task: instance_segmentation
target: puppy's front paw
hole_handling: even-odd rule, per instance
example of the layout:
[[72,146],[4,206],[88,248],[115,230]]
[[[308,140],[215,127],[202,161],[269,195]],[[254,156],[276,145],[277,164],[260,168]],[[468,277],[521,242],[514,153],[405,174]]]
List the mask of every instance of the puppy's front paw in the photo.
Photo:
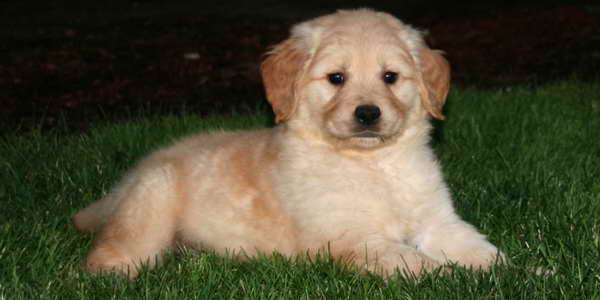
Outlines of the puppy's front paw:
[[504,264],[508,262],[506,255],[494,247],[487,246],[484,247],[473,249],[464,253],[459,257],[458,257],[456,262],[460,265],[470,268],[476,269],[487,270],[494,264]]
[[381,251],[376,252],[376,258],[367,264],[367,269],[372,272],[382,276],[387,277],[397,272],[403,275],[419,276],[437,269],[444,271],[445,266],[410,247],[395,245],[395,244]]

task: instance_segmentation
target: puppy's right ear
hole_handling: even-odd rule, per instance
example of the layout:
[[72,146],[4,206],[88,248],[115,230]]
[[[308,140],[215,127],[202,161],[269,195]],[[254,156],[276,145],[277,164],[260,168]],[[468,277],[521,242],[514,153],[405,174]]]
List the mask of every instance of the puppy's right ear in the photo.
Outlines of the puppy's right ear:
[[298,42],[297,38],[291,38],[277,45],[268,53],[266,58],[261,65],[261,72],[267,98],[272,107],[275,114],[277,123],[288,120],[295,110],[297,105],[297,100],[295,96],[295,86],[300,74],[302,68],[307,58],[307,54],[298,48]]

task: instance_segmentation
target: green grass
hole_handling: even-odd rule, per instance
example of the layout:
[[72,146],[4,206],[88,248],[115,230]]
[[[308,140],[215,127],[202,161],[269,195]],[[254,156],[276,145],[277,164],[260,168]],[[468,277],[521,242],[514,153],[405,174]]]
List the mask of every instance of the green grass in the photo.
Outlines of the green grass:
[[[192,252],[169,257],[163,267],[142,273],[138,280],[131,282],[112,276],[92,276],[81,271],[78,265],[91,243],[90,238],[76,234],[68,221],[71,215],[100,196],[140,157],[159,146],[170,143],[185,135],[214,128],[238,129],[264,126],[268,121],[268,114],[199,120],[191,116],[142,119],[123,124],[100,124],[89,132],[77,134],[59,130],[42,133],[35,131],[26,135],[4,134],[0,140],[0,299],[62,299],[83,298],[112,299],[263,298],[331,298],[468,299],[600,299],[600,85],[566,82],[534,89],[516,88],[509,92],[453,91],[447,107],[449,119],[437,126],[435,147],[454,195],[459,214],[479,228],[512,259],[512,265],[496,267],[488,274],[458,268],[449,274],[429,274],[420,279],[395,277],[386,282],[379,277],[358,275],[352,269],[324,258],[311,262],[291,260],[279,256],[258,258],[249,262],[240,262],[210,254]],[[532,271],[539,267],[554,271],[553,275],[541,276]]]

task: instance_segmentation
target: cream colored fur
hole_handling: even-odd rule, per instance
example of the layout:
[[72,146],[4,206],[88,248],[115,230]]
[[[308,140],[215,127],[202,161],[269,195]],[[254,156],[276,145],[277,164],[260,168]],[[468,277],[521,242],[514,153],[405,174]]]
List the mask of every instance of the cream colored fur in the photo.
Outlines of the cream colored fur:
[[[388,14],[362,9],[337,12],[296,25],[289,39],[276,46],[268,55],[262,67],[267,95],[280,124],[271,129],[234,132],[218,132],[194,136],[158,151],[141,161],[107,196],[79,212],[72,220],[79,231],[96,232],[96,240],[83,266],[90,271],[108,270],[123,272],[134,278],[142,264],[153,266],[160,261],[161,253],[182,244],[196,249],[211,249],[219,253],[235,253],[250,257],[258,253],[279,252],[289,256],[311,254],[327,250],[331,255],[354,263],[362,269],[388,275],[397,270],[418,273],[436,268],[449,262],[485,269],[502,257],[498,250],[470,225],[457,216],[437,161],[429,145],[430,115],[442,119],[442,109],[449,86],[449,65],[439,52],[426,47],[419,32]],[[361,105],[376,105],[382,113],[375,126],[362,128],[356,118],[356,108]],[[345,81],[339,86],[328,81],[328,74],[344,73]],[[381,78],[386,71],[398,74],[397,82],[387,84]]]

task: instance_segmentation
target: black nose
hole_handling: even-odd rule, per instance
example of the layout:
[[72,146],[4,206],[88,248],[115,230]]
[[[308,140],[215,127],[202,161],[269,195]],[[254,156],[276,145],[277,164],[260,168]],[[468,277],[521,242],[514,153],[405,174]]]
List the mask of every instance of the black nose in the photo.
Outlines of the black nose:
[[368,126],[376,124],[381,116],[381,112],[378,106],[369,104],[370,105],[362,105],[358,106],[355,110],[354,115],[356,119],[361,125]]

